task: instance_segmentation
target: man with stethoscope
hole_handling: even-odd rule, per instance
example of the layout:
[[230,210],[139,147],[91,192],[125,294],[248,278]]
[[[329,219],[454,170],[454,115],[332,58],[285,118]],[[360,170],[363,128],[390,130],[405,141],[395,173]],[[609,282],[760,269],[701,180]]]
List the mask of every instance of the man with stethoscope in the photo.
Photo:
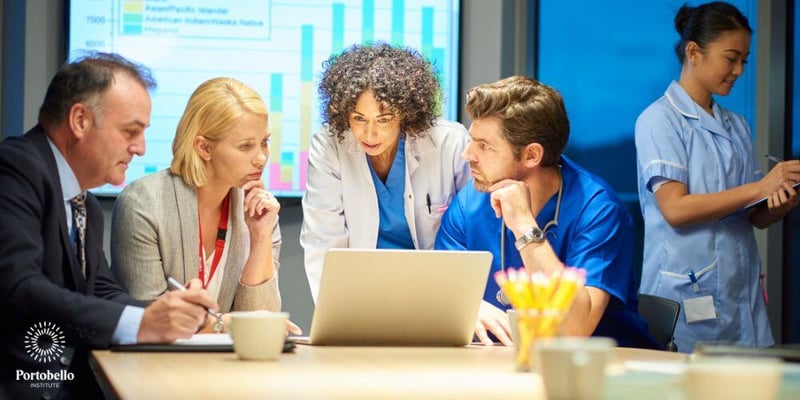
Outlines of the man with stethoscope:
[[[491,275],[502,269],[525,267],[530,271],[541,271],[547,275],[560,272],[566,265],[587,269],[586,285],[577,295],[562,327],[562,334],[576,336],[605,336],[615,338],[620,346],[658,348],[647,332],[646,324],[636,311],[639,281],[635,276],[632,263],[633,243],[633,221],[609,185],[562,155],[569,136],[569,123],[562,99],[556,90],[530,78],[516,76],[473,88],[467,92],[466,111],[473,120],[470,129],[471,142],[462,155],[470,164],[474,184],[462,188],[443,217],[435,245],[435,249],[486,250],[494,254]],[[493,344],[488,332],[504,344],[511,345],[509,322],[504,310],[509,307],[497,298],[498,286],[490,275],[474,332],[483,344]]]

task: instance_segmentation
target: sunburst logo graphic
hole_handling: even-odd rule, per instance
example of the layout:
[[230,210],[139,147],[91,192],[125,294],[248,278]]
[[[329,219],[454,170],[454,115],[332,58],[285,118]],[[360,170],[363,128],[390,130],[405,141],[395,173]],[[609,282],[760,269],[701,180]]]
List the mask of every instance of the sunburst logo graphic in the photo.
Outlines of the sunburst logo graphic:
[[29,328],[25,335],[25,349],[28,355],[37,362],[50,362],[60,357],[64,350],[65,346],[65,337],[61,329],[56,325],[50,322],[38,322]]

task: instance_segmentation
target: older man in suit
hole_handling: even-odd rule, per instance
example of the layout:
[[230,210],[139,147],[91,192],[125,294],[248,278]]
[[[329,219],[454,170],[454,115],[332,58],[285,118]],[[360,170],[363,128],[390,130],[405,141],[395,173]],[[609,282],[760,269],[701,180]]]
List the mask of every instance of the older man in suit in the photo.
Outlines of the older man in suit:
[[21,137],[12,137],[0,143],[0,330],[1,375],[2,389],[15,398],[97,397],[99,393],[87,361],[89,350],[116,344],[167,342],[193,335],[206,321],[206,308],[217,309],[217,304],[193,281],[187,291],[169,293],[148,305],[136,301],[124,293],[111,274],[102,248],[103,216],[97,199],[85,190],[107,183],[120,184],[124,182],[126,169],[134,155],[143,155],[145,148],[143,134],[150,121],[151,104],[148,90],[156,86],[147,69],[114,54],[94,53],[62,67],[51,82],[39,114],[39,124]]

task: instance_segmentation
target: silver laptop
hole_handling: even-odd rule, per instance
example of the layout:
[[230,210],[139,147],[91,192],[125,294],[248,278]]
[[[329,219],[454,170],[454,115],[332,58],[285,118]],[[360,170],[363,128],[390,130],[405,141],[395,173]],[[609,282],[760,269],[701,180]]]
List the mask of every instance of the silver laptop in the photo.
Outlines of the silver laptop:
[[488,278],[492,257],[490,253],[482,251],[366,250],[362,249],[331,249],[326,253],[319,291],[311,326],[309,341],[314,345],[397,345],[420,346],[463,346],[471,342],[478,311]]

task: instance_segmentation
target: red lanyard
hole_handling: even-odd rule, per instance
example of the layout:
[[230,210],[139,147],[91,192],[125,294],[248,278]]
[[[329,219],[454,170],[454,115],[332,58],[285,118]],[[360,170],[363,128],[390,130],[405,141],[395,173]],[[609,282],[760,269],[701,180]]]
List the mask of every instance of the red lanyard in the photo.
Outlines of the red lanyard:
[[202,229],[199,217],[198,218],[198,226],[200,231],[199,258],[200,262],[199,269],[199,278],[203,284],[203,288],[206,288],[212,279],[216,271],[225,246],[225,242],[227,230],[228,219],[230,198],[230,194],[228,194],[223,201],[219,222],[217,236],[215,243],[215,252],[211,267],[211,269],[207,280],[205,280],[205,261],[203,251]]

